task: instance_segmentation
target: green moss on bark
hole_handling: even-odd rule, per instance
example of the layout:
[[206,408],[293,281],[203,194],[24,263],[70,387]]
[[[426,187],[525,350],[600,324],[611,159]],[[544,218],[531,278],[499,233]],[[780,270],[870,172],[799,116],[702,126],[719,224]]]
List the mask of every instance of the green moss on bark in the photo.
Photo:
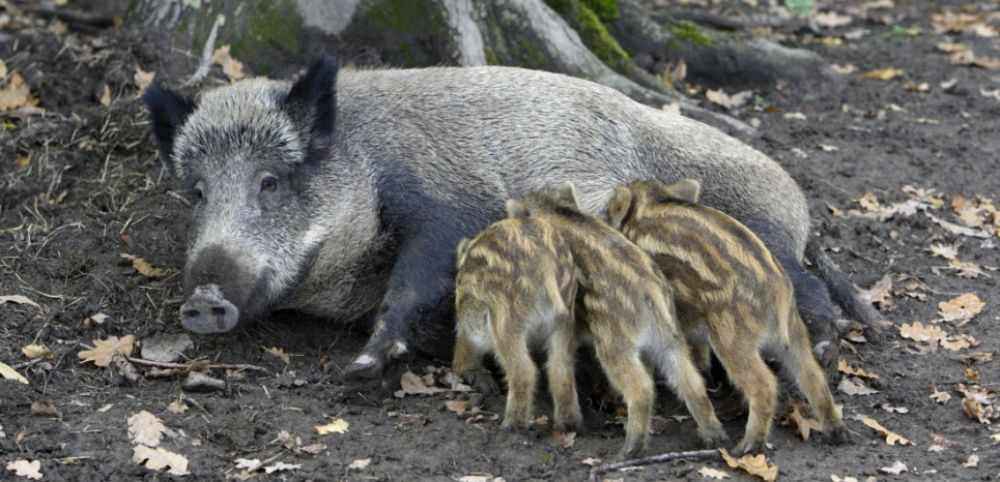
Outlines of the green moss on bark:
[[[557,12],[576,30],[584,44],[602,61],[616,70],[621,72],[627,69],[631,59],[629,55],[609,32],[598,14],[587,5],[591,3],[604,5],[608,4],[614,7],[614,13],[617,17],[617,3],[613,1],[591,0],[546,0],[547,4]],[[605,5],[604,9],[611,8]]]
[[686,21],[680,21],[670,27],[670,31],[677,40],[682,41],[701,46],[711,46],[714,42],[713,38],[708,35],[697,25],[692,22]]

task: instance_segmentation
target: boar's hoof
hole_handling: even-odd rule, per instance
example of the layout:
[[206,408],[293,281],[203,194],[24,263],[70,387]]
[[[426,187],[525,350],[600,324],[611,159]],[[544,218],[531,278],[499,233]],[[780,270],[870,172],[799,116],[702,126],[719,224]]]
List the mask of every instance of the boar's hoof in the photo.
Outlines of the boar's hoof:
[[382,376],[388,363],[405,355],[409,352],[407,344],[399,339],[382,339],[377,332],[368,342],[360,355],[345,369],[343,374],[345,379],[352,380],[377,378]]
[[232,330],[237,325],[239,318],[239,309],[223,297],[220,289],[215,285],[198,286],[180,309],[181,323],[184,328],[190,331],[201,334],[224,333]]

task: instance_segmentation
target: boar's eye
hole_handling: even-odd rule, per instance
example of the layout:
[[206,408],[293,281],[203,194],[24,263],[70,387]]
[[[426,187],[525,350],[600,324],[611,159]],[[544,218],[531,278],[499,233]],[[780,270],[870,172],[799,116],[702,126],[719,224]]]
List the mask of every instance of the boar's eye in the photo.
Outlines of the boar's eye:
[[278,185],[278,180],[273,176],[269,175],[265,175],[261,180],[260,190],[263,194],[263,192],[273,192],[277,189]]
[[190,192],[196,203],[202,202],[204,198],[202,182],[197,182]]

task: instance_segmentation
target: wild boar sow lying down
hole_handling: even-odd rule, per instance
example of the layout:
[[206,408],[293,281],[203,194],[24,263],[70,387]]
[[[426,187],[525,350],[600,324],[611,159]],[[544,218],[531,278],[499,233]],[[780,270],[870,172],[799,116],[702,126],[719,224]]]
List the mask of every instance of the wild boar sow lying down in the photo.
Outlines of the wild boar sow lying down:
[[611,225],[620,229],[627,237],[653,256],[674,290],[680,323],[695,344],[709,344],[733,382],[747,397],[750,412],[744,437],[735,450],[742,453],[763,449],[774,417],[777,400],[777,381],[761,357],[760,349],[776,356],[806,396],[823,425],[836,442],[845,441],[847,433],[840,410],[835,404],[824,373],[810,350],[809,336],[797,309],[791,283],[778,262],[751,231],[720,211],[697,204],[701,184],[690,179],[669,185],[656,181],[639,181],[617,188],[609,203],[607,214]]
[[378,375],[388,360],[417,349],[445,357],[451,351],[454,250],[457,242],[502,217],[504,200],[553,184],[575,182],[584,211],[600,215],[615,185],[650,177],[668,182],[687,176],[705,181],[704,201],[749,225],[771,249],[793,279],[803,309],[823,319],[814,325],[829,340],[833,308],[825,286],[801,268],[809,221],[805,200],[796,183],[771,159],[719,131],[691,119],[643,106],[608,88],[562,75],[514,68],[494,67],[347,71],[340,75],[334,58],[322,58],[294,83],[254,78],[205,92],[196,101],[155,85],[144,95],[162,158],[193,200],[193,220],[184,274],[186,300],[179,312],[183,326],[198,333],[224,332],[276,309],[292,309],[344,322],[373,315],[374,334],[347,371],[347,375]]

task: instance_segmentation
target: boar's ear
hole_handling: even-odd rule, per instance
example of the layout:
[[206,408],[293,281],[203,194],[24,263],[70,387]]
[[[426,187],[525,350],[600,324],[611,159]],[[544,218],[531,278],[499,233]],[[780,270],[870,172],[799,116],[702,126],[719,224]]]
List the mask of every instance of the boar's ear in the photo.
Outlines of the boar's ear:
[[285,108],[289,115],[298,122],[303,129],[308,129],[311,134],[310,148],[322,151],[331,148],[335,129],[336,103],[336,84],[339,68],[336,58],[331,55],[324,55],[315,61],[304,75],[293,84],[285,100]]
[[579,211],[579,206],[578,199],[575,187],[572,182],[567,181],[557,186],[555,193],[556,193],[556,199],[565,206]]
[[[150,118],[154,135],[159,145],[161,161],[169,165],[174,142],[177,132],[196,106],[192,100],[155,83],[147,88],[142,98],[150,113]],[[173,165],[170,169],[173,173]]]
[[685,179],[662,187],[663,193],[666,197],[691,203],[697,203],[700,197],[700,193],[701,187],[700,182],[694,179]]
[[521,201],[514,199],[508,199],[505,204],[505,208],[507,213],[508,218],[529,217],[529,211],[526,205]]
[[633,197],[630,189],[624,186],[617,186],[614,190],[608,204],[607,210],[608,224],[617,229],[621,229],[624,223],[625,219],[631,208],[633,203]]

